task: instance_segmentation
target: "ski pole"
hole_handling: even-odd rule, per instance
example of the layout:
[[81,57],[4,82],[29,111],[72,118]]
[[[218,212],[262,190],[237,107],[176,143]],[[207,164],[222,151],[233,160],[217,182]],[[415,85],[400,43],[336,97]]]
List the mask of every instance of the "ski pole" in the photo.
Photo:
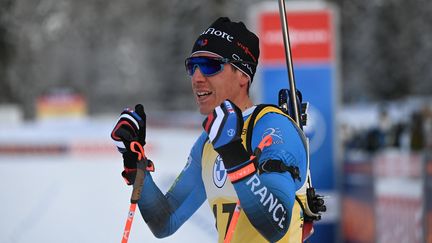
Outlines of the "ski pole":
[[235,209],[231,220],[228,228],[226,236],[224,240],[224,243],[230,243],[237,224],[241,209],[240,203],[239,199],[236,203]]
[[[293,107],[294,115],[294,120],[300,128],[301,126],[300,113],[299,108],[297,104],[297,100],[296,93],[297,91],[295,83],[293,67],[291,49],[289,37],[288,26],[288,22],[286,14],[285,1],[283,0],[279,0],[279,8],[281,20],[282,27],[282,31],[284,43],[286,57],[286,61],[288,72],[289,83],[290,89],[290,95]],[[306,240],[313,232],[313,221],[308,222],[304,222],[304,226],[303,230],[302,241]],[[308,167],[308,172],[307,179],[310,187],[306,190],[315,193],[315,191],[311,184],[311,180],[310,171]],[[309,146],[307,146],[307,152],[309,155]],[[320,217],[319,210],[316,214]],[[319,197],[322,201],[322,197],[318,195],[318,199]],[[325,205],[323,210],[320,211],[325,211]]]
[[145,170],[148,163],[147,159],[145,155],[144,149],[140,143],[136,141],[132,141],[130,145],[130,150],[138,155],[137,169],[136,176],[134,183],[130,202],[131,202],[127,219],[121,243],[127,243],[128,241],[131,228],[136,208],[138,200],[140,199],[145,176]]
[[288,28],[288,22],[286,14],[285,1],[283,0],[279,0],[279,9],[281,21],[283,38],[285,50],[286,62],[288,73],[288,79],[290,90],[290,97],[292,102],[294,114],[294,120],[300,128],[300,115],[297,103],[296,90],[297,92],[294,76],[293,66],[289,35]]

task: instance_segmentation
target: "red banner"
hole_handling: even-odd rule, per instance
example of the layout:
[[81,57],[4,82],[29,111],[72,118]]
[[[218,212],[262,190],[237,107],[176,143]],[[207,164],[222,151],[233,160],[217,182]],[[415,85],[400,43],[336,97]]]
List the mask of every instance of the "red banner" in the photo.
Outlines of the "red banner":
[[[306,11],[287,12],[288,23],[289,27],[289,33],[293,62],[312,62],[333,61],[333,42],[334,31],[332,28],[332,13],[328,10],[310,10]],[[263,12],[259,17],[259,32],[261,47],[261,60],[265,63],[274,63],[285,62],[285,55],[283,39],[281,29],[281,20],[278,12]]]

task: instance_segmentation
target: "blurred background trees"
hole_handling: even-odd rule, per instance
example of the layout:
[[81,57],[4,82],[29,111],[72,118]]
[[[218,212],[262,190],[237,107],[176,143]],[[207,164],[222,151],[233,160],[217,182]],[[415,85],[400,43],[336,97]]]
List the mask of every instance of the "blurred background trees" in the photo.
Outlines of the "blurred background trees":
[[[205,1],[179,0],[161,1],[139,0],[116,1],[104,0],[0,0],[0,103],[16,103],[21,105],[27,118],[34,117],[35,98],[53,89],[65,87],[84,94],[88,102],[90,114],[116,112],[125,106],[141,102],[150,110],[195,110],[195,105],[190,89],[190,82],[183,68],[184,58],[189,55],[193,42],[199,33],[217,17],[223,15],[228,16],[235,20],[247,21],[247,4],[252,4],[260,1],[221,0]],[[432,2],[424,0],[407,1],[397,0],[346,1],[332,0],[340,8],[340,25],[341,87],[343,103],[351,103],[361,101],[380,101],[398,99],[413,95],[432,95],[432,69],[428,68],[432,50]]]

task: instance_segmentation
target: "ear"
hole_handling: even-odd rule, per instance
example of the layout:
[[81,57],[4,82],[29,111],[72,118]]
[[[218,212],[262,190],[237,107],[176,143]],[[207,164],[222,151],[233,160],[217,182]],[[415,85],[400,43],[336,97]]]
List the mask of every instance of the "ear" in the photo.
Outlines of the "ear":
[[239,81],[241,87],[248,86],[249,84],[249,77],[247,75],[240,71],[238,71],[237,74],[238,75],[240,76],[238,77],[240,81],[240,83]]

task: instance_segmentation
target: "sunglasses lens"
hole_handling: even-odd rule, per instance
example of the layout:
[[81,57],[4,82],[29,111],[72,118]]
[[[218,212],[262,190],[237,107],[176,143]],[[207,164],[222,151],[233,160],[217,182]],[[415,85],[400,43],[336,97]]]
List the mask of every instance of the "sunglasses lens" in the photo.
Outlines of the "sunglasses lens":
[[185,63],[188,74],[191,76],[194,74],[196,68],[199,67],[202,74],[206,76],[209,76],[214,75],[221,71],[223,69],[223,65],[224,63],[217,59],[215,59],[204,57],[189,57],[191,58],[187,58]]

